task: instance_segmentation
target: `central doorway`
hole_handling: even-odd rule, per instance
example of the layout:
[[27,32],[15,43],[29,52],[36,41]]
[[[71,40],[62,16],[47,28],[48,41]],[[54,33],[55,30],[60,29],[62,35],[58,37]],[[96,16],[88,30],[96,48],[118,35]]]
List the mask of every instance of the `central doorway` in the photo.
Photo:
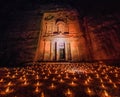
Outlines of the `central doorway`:
[[65,61],[65,44],[66,43],[62,42],[60,43],[59,44],[59,60],[61,61]]

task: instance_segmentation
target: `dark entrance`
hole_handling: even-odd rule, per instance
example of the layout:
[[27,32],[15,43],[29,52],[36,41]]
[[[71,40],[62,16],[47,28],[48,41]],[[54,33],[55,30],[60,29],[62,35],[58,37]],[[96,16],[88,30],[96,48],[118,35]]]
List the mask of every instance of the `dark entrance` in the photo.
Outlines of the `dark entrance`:
[[65,49],[60,48],[60,60],[65,60]]
[[59,56],[60,54],[59,59],[60,61],[65,60],[65,43],[60,43],[59,48]]

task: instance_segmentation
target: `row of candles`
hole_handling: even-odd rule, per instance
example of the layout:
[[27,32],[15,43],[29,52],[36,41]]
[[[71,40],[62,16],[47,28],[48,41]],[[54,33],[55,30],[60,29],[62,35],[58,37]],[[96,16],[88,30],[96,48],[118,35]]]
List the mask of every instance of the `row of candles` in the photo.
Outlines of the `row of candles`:
[[[21,68],[15,68],[11,69],[7,68],[0,69],[2,72],[4,69],[4,74],[0,76],[0,87],[2,87],[1,92],[0,90],[0,95],[4,95],[9,94],[16,93],[14,87],[16,87],[20,88],[24,86],[28,86],[31,85],[35,88],[33,92],[36,93],[41,93],[41,97],[43,97],[46,95],[43,91],[41,87],[45,87],[50,90],[54,90],[60,87],[54,83],[62,84],[66,86],[69,86],[69,88],[65,89],[63,92],[66,97],[73,97],[78,94],[75,94],[75,91],[72,91],[71,87],[75,87],[73,88],[80,87],[82,84],[83,89],[85,89],[85,93],[89,96],[85,96],[87,97],[93,95],[97,95],[101,97],[112,97],[113,93],[110,93],[109,95],[108,91],[115,90],[115,91],[120,89],[120,87],[118,86],[120,83],[120,75],[119,77],[120,72],[120,68],[112,66],[108,66],[104,64],[91,64],[89,63],[85,64],[81,63],[83,64],[48,64],[42,65],[44,64],[38,65],[34,65]],[[46,81],[44,80],[47,80],[47,82],[50,82],[49,86],[46,86]],[[101,89],[98,92],[98,93],[94,90],[97,88]],[[118,91],[117,94],[118,95],[120,95]],[[114,79],[114,80],[112,79],[113,77]]]

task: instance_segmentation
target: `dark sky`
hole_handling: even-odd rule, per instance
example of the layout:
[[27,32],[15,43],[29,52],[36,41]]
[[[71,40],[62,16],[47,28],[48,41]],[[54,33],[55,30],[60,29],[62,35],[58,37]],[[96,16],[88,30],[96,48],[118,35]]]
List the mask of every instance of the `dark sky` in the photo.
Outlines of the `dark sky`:
[[86,14],[87,13],[92,13],[105,12],[103,13],[108,12],[112,12],[117,11],[117,13],[120,9],[119,4],[120,6],[120,4],[119,0],[1,0],[0,3],[0,30],[2,30],[6,28],[6,25],[9,25],[9,22],[19,14],[23,14],[20,12],[27,10],[32,10],[37,8],[41,5],[52,3],[61,4],[69,4],[74,7],[78,9],[80,11]]
[[0,6],[3,12],[4,11],[9,11],[7,12],[11,11],[20,10],[31,9],[36,7],[40,5],[51,3],[57,3],[66,4],[70,4],[72,6],[79,7],[79,8],[88,10],[93,9],[91,10],[95,9],[93,10],[97,9],[96,10],[100,8],[103,9],[111,9],[109,10],[114,9],[118,9],[120,4],[119,0],[1,0],[0,5]]

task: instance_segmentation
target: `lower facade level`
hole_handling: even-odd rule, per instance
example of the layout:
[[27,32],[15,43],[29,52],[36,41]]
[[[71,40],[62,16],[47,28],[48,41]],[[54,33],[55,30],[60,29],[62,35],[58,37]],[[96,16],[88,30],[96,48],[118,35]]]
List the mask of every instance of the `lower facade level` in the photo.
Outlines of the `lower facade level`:
[[38,51],[37,60],[42,61],[80,61],[85,59],[89,56],[87,56],[88,54],[86,53],[88,53],[86,49],[84,41],[78,41],[78,39],[74,38],[55,38],[51,39],[45,38],[47,39],[43,38],[45,39],[41,39],[41,42],[40,40]]

